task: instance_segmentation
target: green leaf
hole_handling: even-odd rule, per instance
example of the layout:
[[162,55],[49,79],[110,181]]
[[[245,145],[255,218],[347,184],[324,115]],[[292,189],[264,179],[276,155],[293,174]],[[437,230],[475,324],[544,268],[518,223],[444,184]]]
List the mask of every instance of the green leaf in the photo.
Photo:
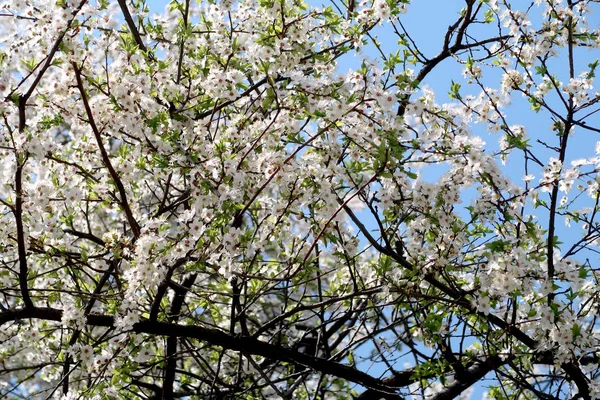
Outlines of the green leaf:
[[537,113],[540,111],[541,107],[541,105],[536,98],[532,97],[529,97],[528,100],[532,105],[531,108],[533,110]]
[[510,244],[507,242],[503,240],[495,240],[497,241],[490,242],[485,244],[485,247],[489,249],[494,253],[499,252],[503,252]]
[[577,324],[573,324],[572,329],[573,334],[573,338],[577,338],[577,337],[581,336],[581,326]]
[[493,10],[492,9],[488,9],[488,10],[484,12],[484,23],[490,23],[494,21],[495,19],[495,15]]
[[35,58],[27,59],[23,58],[22,57],[21,62],[28,72],[32,73],[38,63],[38,62]]
[[461,97],[459,91],[461,87],[461,85],[460,84],[453,81],[451,81],[451,86],[450,91],[448,94],[450,98],[455,99],[460,99]]
[[595,77],[595,71],[599,63],[599,61],[597,58],[595,61],[587,65],[589,66],[590,70],[587,75],[587,79],[591,79]]
[[547,71],[545,67],[543,66],[536,66],[535,69],[537,75],[545,75]]
[[521,150],[525,150],[529,146],[528,141],[529,143],[529,139],[525,139],[523,136],[507,135],[506,136],[506,140],[509,146],[513,148],[516,148]]

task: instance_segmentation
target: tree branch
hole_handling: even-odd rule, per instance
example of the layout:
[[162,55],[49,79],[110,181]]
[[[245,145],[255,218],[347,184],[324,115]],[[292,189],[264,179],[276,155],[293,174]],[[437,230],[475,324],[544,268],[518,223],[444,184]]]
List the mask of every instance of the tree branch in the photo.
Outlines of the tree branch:
[[[20,155],[17,155],[17,166],[15,174],[15,186],[16,196],[14,213],[17,231],[17,239],[19,266],[19,283],[21,294],[25,307],[34,307],[28,288],[28,268],[25,233],[23,222],[23,212],[22,208],[23,202],[22,173],[28,156],[22,154],[23,160],[19,160]],[[24,111],[19,115],[24,115]]]
[[88,122],[95,136],[101,155],[104,164],[109,171],[110,175],[118,190],[121,198],[121,205],[126,215],[127,220],[133,233],[134,239],[138,238],[140,234],[140,229],[138,224],[134,217],[130,207],[128,203],[125,188],[118,174],[112,165],[112,164],[102,141],[101,134],[95,123],[92,111],[89,105],[81,77],[81,70],[74,61],[72,64],[75,73],[77,84],[84,106],[88,118]]
[[[199,340],[226,349],[264,357],[270,359],[306,367],[323,374],[330,375],[358,384],[386,395],[396,394],[396,388],[387,384],[383,381],[349,366],[323,358],[303,353],[284,347],[265,342],[249,337],[238,337],[219,330],[200,326],[174,324],[155,321],[143,320],[133,325],[132,332],[150,334],[168,337],[179,337]],[[8,322],[26,319],[36,319],[61,322],[62,314],[62,309],[35,307],[31,308],[10,309],[0,313],[0,326]],[[86,316],[86,325],[110,327],[114,327],[114,317],[109,315],[91,313]]]
[[[168,400],[173,397],[173,386],[175,379],[175,373],[177,361],[176,355],[177,351],[177,337],[173,336],[169,336],[167,339],[165,359],[164,375],[162,393],[162,398]],[[177,322],[188,290],[192,286],[195,281],[197,276],[196,274],[192,274],[183,281],[181,285],[186,290],[177,290],[169,313],[169,318],[170,322]]]
[[145,53],[152,59],[153,55],[149,53],[144,43],[143,42],[138,30],[129,11],[125,0],[117,0],[123,14],[124,18],[135,41],[139,48]]

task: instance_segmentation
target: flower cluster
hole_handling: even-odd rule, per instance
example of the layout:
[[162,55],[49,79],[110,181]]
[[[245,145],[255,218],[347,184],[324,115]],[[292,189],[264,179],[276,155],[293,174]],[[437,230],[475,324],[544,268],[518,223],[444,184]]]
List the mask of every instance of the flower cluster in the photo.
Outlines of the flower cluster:
[[[153,397],[350,398],[359,384],[370,398],[396,391],[402,398],[445,398],[485,376],[490,378],[490,394],[499,398],[544,397],[547,391],[560,398],[598,398],[596,353],[600,350],[598,280],[600,143],[589,137],[598,131],[598,95],[593,92],[597,64],[583,50],[600,48],[600,31],[587,16],[596,6],[587,1],[538,0],[528,8],[510,0],[468,1],[442,36],[435,54],[422,49],[404,14],[412,11],[410,1],[367,0],[312,7],[300,0],[173,1],[157,16],[142,2],[11,0],[0,4],[0,396],[55,398]],[[369,361],[396,376],[408,376],[405,386],[367,374]],[[433,72],[446,69],[459,75],[440,85]]]

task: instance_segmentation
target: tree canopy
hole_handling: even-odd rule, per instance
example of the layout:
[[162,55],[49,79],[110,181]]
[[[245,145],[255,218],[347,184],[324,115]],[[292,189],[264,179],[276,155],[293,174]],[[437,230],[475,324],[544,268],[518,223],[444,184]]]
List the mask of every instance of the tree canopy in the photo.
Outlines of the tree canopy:
[[432,15],[441,4],[454,6],[451,24],[439,36],[409,27],[408,21],[431,24],[426,15],[411,14],[419,0],[333,0],[325,4],[295,0],[173,0],[161,13],[143,0],[1,0],[0,11],[0,397],[12,399],[436,399],[468,398],[469,393],[496,399],[600,399],[598,248],[599,244],[600,93],[593,91],[600,35],[597,0],[471,0],[430,2]]

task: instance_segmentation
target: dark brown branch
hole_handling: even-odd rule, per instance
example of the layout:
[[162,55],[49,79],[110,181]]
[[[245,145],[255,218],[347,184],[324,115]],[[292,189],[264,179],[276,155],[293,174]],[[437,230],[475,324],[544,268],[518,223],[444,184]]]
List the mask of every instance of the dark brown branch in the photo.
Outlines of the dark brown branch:
[[[26,249],[22,210],[23,199],[22,178],[23,169],[27,159],[27,154],[16,154],[17,160],[17,169],[15,175],[15,181],[16,199],[14,212],[17,228],[17,236],[19,260],[19,284],[23,301],[26,307],[33,307],[33,303],[30,296],[28,288],[28,267],[26,257]],[[50,66],[56,53],[57,52],[64,37],[71,26],[76,16],[87,0],[83,0],[73,12],[73,18],[69,20],[66,27],[56,40],[39,72],[34,79],[27,92],[19,96],[18,101],[19,121],[18,132],[23,133],[26,127],[26,105],[28,100],[31,96],[47,70]],[[18,159],[23,156],[23,160]]]
[[486,374],[503,365],[503,361],[497,357],[492,357],[484,361],[479,361],[467,369],[464,374],[456,376],[456,380],[447,386],[435,395],[431,400],[450,400],[456,398],[465,390],[484,377]]
[[73,229],[64,229],[63,232],[73,236],[75,236],[82,239],[86,239],[92,242],[104,247],[105,246],[105,242],[100,238],[90,233],[80,232]]
[[[549,219],[547,239],[547,275],[549,282],[553,283],[555,275],[554,254],[556,219],[559,191],[558,178],[552,184],[552,189],[550,199]],[[573,94],[569,94],[568,104],[566,105],[567,111],[567,115],[562,132],[558,131],[560,147],[559,154],[559,160],[562,166],[558,173],[561,173],[566,156],[566,151],[570,132],[573,126],[574,106]],[[574,77],[573,54],[573,34],[572,17],[567,17],[568,43],[567,42],[569,65],[569,75],[572,80]],[[555,297],[554,292],[548,293],[548,305],[551,306]]]
[[169,286],[170,281],[173,274],[176,269],[185,264],[189,260],[186,256],[177,260],[168,270],[164,280],[160,283],[158,287],[156,296],[151,307],[149,316],[149,320],[153,321],[157,319],[160,309],[160,305],[165,294]]
[[[247,96],[252,92],[256,90],[263,85],[268,82],[268,78],[263,78],[240,94],[238,97],[232,100],[229,100],[214,106],[213,108],[207,111],[196,116],[193,120],[199,120],[210,116],[224,108]],[[277,82],[287,79],[282,77],[278,77],[274,80]]]
[[239,321],[243,336],[250,336],[249,329],[248,331],[245,312],[242,307],[240,300],[241,294],[242,283],[238,284],[238,278],[234,277],[231,281],[232,293],[231,318],[230,329],[230,333],[233,334],[235,333],[235,325],[236,321]]
[[[16,222],[17,234],[17,240],[19,263],[19,283],[21,294],[25,307],[34,307],[28,288],[28,268],[26,246],[26,241],[23,223],[23,212],[22,208],[23,200],[22,175],[23,169],[26,162],[26,157],[22,160],[17,160],[17,166],[15,176],[15,183],[16,197],[14,213]],[[23,114],[20,113],[20,116],[25,114],[23,109]]]
[[117,0],[123,14],[124,18],[135,41],[140,50],[141,50],[145,53],[151,58],[153,57],[151,53],[149,53],[146,47],[141,38],[139,31],[136,26],[126,4],[126,0]]
[[[415,368],[411,368],[400,372],[397,372],[387,378],[383,379],[383,382],[391,386],[398,387],[405,387],[419,381],[417,377],[416,370]],[[401,397],[397,395],[387,395],[387,397],[376,391],[369,389],[360,394],[355,400],[378,400],[382,399],[389,400],[397,400]],[[428,377],[422,377],[426,379]]]
[[282,321],[302,311],[307,311],[319,308],[341,302],[345,300],[352,299],[360,296],[364,296],[381,292],[381,288],[374,288],[372,289],[357,293],[352,293],[334,298],[311,304],[299,305],[288,311],[277,316],[261,326],[253,335],[255,338],[273,328]]
[[[96,302],[97,296],[101,293],[104,286],[115,269],[119,262],[117,259],[113,260],[108,270],[104,272],[97,284],[89,301],[84,311],[84,315],[88,315],[93,308]],[[70,366],[73,361],[71,356],[67,354],[63,367],[62,377],[63,383],[63,394],[67,394],[69,391],[69,386]],[[75,330],[69,341],[69,347],[73,346],[77,341],[81,334],[81,330]]]
[[[173,398],[173,387],[175,380],[175,376],[177,360],[176,356],[177,350],[177,337],[171,336],[167,338],[166,349],[163,385],[162,392],[162,399],[167,400]],[[181,286],[187,290],[178,290],[175,295],[169,314],[169,318],[170,322],[175,323],[179,320],[179,315],[181,311],[187,291],[192,286],[195,281],[197,276],[196,274],[192,274],[183,281]]]
[[[510,38],[510,35],[503,35],[467,44],[462,44],[458,39],[462,40],[465,31],[459,32],[456,41],[453,46],[449,46],[449,40],[452,32],[463,17],[460,17],[456,24],[450,27],[449,28],[444,45],[444,47],[440,53],[433,58],[428,60],[420,70],[415,79],[417,82],[421,82],[437,65],[457,52],[470,49],[487,44],[504,40]],[[410,98],[410,94],[407,94],[401,101],[398,110],[398,115],[404,115],[407,106]],[[468,21],[466,19],[461,26],[461,29],[466,29],[467,25],[464,24]]]
[[123,184],[118,174],[112,165],[101,138],[101,134],[95,123],[92,111],[89,104],[81,76],[81,71],[76,63],[72,63],[76,78],[77,84],[84,106],[88,118],[88,122],[95,136],[103,162],[110,174],[113,181],[117,187],[121,200],[121,205],[126,215],[127,220],[133,233],[134,239],[138,238],[140,234],[140,229],[137,222],[134,217],[127,200],[126,192]]
[[181,193],[182,194],[170,204],[165,206],[160,206],[156,213],[151,217],[155,218],[160,216],[161,215],[171,211],[175,209],[186,202],[189,198],[191,193],[192,192],[188,189]]
[[[177,68],[177,74],[176,83],[179,84],[181,80],[182,71],[184,51],[185,45],[185,36],[181,35],[181,39],[178,63]],[[188,29],[188,20],[190,0],[185,0],[185,8],[183,14],[183,21],[184,29]]]
[[[174,324],[155,321],[144,320],[135,324],[132,330],[137,333],[153,334],[168,337],[180,337],[200,340],[227,350],[232,350],[309,368],[320,373],[337,377],[386,394],[392,394],[396,392],[395,388],[382,381],[354,368],[323,358],[303,353],[252,338],[234,336],[219,330],[200,326]],[[61,321],[62,313],[61,309],[36,307],[30,308],[10,309],[0,313],[0,326],[8,322],[26,319],[36,319],[54,321]],[[110,327],[114,327],[114,316],[91,313],[86,316],[86,325]]]
[[[35,89],[41,80],[47,69],[51,66],[54,56],[58,50],[66,34],[70,28],[77,15],[87,0],[83,0],[72,12],[73,17],[68,21],[67,25],[57,38],[49,52],[45,62],[36,76],[27,92],[19,96],[19,106],[20,108],[22,103],[24,109],[26,103],[33,93]],[[7,101],[18,87],[18,86],[6,97]],[[22,129],[20,126],[20,132]]]

